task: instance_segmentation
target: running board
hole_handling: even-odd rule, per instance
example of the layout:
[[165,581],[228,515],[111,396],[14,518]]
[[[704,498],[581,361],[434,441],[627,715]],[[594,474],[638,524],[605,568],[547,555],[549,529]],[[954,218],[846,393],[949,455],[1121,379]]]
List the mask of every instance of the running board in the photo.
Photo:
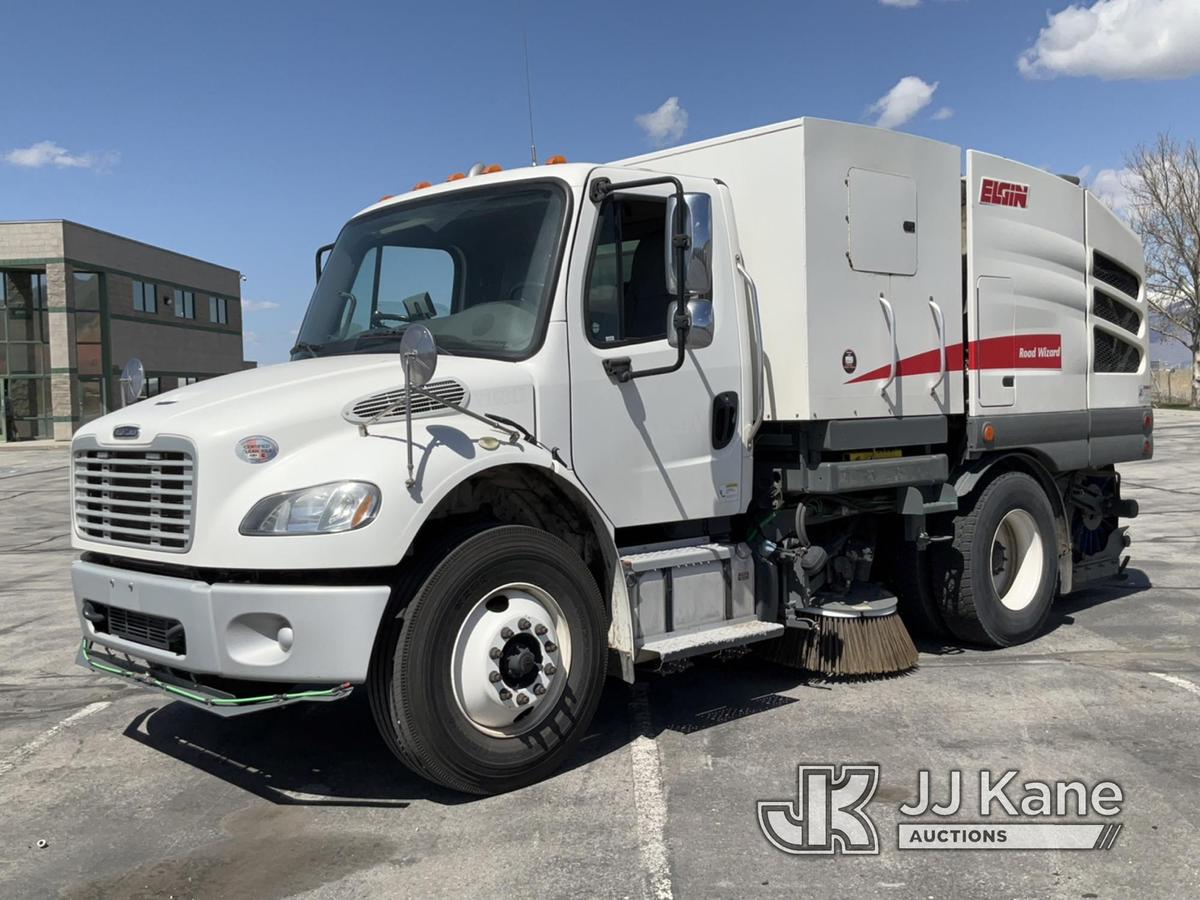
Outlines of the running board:
[[778,623],[753,620],[732,624],[716,626],[683,634],[675,634],[646,642],[640,647],[638,662],[665,662],[718,651],[778,637],[784,633],[785,625]]

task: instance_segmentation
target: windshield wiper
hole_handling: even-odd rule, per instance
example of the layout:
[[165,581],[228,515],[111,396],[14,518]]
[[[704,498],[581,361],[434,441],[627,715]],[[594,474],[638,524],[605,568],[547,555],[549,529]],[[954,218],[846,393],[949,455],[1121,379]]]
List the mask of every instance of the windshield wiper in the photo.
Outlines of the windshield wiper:
[[307,352],[313,357],[317,357],[319,351],[325,344],[316,344],[303,341],[297,341],[297,343],[293,346],[289,352],[290,356],[298,352]]

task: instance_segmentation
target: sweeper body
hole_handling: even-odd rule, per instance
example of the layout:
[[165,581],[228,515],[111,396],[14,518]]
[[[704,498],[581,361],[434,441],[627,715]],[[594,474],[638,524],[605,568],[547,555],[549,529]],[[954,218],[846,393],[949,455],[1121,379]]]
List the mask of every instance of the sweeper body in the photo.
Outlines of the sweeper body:
[[889,131],[804,119],[616,163],[483,171],[383,201],[356,215],[318,256],[318,282],[290,363],[225,376],[132,404],[81,429],[73,444],[74,589],[83,632],[80,662],[226,715],[367,690],[380,731],[402,761],[429,778],[467,792],[503,791],[545,776],[568,757],[588,726],[607,673],[632,682],[638,667],[744,645],[831,676],[886,675],[916,665],[909,627],[982,646],[1009,646],[1038,636],[1055,595],[1121,572],[1127,539],[1119,518],[1135,515],[1113,465],[1152,453],[1142,249],[1134,236],[1097,200],[1071,181],[992,156],[959,148]]

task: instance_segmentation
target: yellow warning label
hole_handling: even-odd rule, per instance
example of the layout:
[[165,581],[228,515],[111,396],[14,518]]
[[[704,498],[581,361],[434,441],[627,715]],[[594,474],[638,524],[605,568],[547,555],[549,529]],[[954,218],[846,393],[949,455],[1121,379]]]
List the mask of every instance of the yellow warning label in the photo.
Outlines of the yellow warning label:
[[893,448],[889,449],[881,449],[862,451],[856,451],[849,453],[849,459],[853,461],[888,459],[900,458],[902,455],[902,450],[898,448]]

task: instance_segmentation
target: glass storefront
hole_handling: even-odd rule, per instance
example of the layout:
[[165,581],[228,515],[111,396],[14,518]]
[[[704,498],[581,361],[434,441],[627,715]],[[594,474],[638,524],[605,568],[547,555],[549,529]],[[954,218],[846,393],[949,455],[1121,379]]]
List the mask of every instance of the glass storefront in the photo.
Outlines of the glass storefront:
[[0,395],[4,408],[4,421],[0,434],[7,440],[25,440],[53,437],[53,423],[50,393],[49,335],[46,278],[45,271],[8,269],[0,271]]
[[103,363],[103,337],[101,313],[102,275],[92,272],[74,272],[74,312],[76,360],[74,392],[76,425],[82,425],[105,414],[107,407]]

